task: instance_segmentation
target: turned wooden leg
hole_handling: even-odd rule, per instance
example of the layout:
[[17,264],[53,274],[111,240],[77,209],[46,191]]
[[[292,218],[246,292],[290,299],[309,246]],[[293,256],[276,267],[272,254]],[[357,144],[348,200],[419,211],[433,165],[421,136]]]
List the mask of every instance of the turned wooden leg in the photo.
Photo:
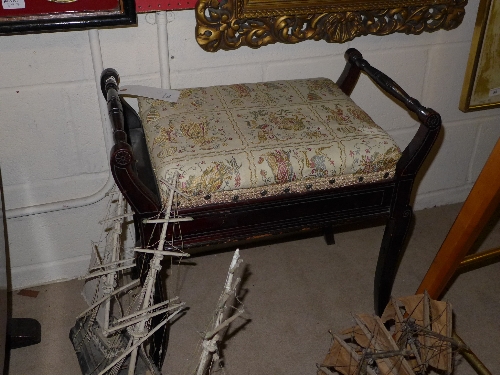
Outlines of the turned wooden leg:
[[500,203],[500,139],[493,150],[462,208],[416,293],[423,293],[426,289],[431,298],[438,300],[460,263],[470,250],[474,243]]
[[324,228],[324,235],[325,241],[327,245],[333,245],[335,244],[334,231],[332,226],[328,226]]
[[377,315],[381,315],[390,299],[393,285],[402,253],[403,247],[411,220],[412,216],[412,208],[408,205],[406,209],[402,210],[397,214],[390,218],[386,226],[379,255],[375,276],[374,289],[374,293],[375,311]]

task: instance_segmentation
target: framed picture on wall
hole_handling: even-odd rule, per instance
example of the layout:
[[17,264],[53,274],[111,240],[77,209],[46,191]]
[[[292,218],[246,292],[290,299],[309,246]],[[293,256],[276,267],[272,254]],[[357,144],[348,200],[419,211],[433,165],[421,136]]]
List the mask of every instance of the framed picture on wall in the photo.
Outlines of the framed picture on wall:
[[460,100],[459,109],[465,112],[500,107],[500,1],[494,0],[481,0],[480,3],[474,31],[470,53]]
[[370,35],[384,36],[393,33],[418,34],[440,30],[451,30],[459,26],[463,20],[467,0],[222,0],[198,0],[196,7],[196,39],[201,48],[210,52],[236,49],[243,46],[258,48],[275,43],[298,43],[306,40],[325,41],[331,43],[344,43],[361,36]]
[[4,35],[64,30],[115,26],[120,25],[131,25],[136,24],[135,0],[0,0],[1,4],[0,11],[0,35]]

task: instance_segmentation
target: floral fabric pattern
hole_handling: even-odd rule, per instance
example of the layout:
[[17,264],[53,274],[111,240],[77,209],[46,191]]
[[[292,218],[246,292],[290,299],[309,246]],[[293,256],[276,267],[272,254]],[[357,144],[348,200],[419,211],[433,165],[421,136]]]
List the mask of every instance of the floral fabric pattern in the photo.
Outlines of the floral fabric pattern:
[[327,188],[343,185],[374,181],[392,176],[401,154],[394,140],[331,81],[325,78],[309,79],[183,89],[177,104],[146,98],[139,98],[140,113],[153,166],[158,178],[168,178],[178,172],[180,188],[192,199],[182,204],[192,205],[251,198],[259,195]]

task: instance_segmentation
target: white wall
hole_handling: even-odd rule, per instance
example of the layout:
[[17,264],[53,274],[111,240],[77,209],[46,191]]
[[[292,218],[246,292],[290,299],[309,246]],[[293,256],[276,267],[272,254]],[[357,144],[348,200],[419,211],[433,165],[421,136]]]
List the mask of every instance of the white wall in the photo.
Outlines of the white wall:
[[[294,45],[277,44],[256,50],[245,48],[228,52],[206,53],[196,44],[194,36],[194,11],[169,13],[168,33],[171,86],[175,88],[305,77],[325,76],[336,80],[344,64],[343,54],[348,47],[357,47],[369,62],[387,73],[411,95],[441,113],[444,121],[444,131],[439,141],[439,149],[418,187],[415,208],[420,209],[464,200],[495,142],[500,135],[500,109],[464,114],[457,109],[478,4],[478,0],[470,0],[464,22],[458,29],[412,36],[397,34],[383,37],[367,36],[342,45],[309,41]],[[88,31],[75,31],[32,35],[0,36],[0,156],[7,208],[12,209],[89,196],[99,191],[108,179],[107,159]],[[101,202],[83,207],[8,219],[13,288],[18,288],[76,276],[84,272],[90,252],[90,241],[99,237],[98,220],[104,215],[105,203]],[[99,35],[104,66],[117,69],[124,84],[143,84],[160,86],[158,39],[154,17],[139,15],[139,27],[100,30]],[[383,95],[377,95],[376,90],[366,77],[362,77],[353,95],[355,100],[404,147],[416,130],[417,125],[406,112]]]

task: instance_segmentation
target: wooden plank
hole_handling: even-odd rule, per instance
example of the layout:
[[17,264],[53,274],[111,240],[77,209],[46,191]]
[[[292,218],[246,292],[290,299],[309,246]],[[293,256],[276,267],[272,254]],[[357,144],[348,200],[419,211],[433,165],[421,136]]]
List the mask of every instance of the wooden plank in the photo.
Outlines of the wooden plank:
[[500,203],[500,174],[498,170],[500,166],[500,140],[498,140],[492,152],[448,234],[415,294],[422,294],[426,289],[432,299],[439,299],[445,288],[457,269],[460,263],[471,249],[474,243]]

